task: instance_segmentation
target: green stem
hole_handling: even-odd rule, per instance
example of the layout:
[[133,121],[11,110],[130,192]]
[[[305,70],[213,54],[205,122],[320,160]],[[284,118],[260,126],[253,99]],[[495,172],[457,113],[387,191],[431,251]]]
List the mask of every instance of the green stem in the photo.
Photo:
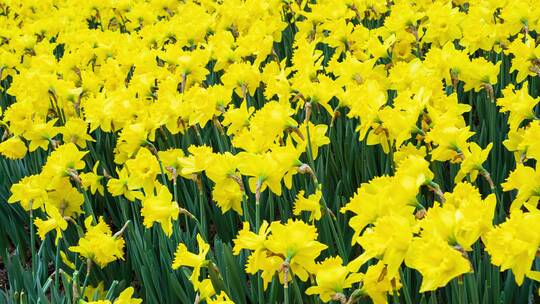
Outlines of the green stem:
[[[199,208],[200,214],[199,229],[202,236],[205,241],[207,241],[207,231],[206,222],[205,205],[204,194],[203,190],[199,188]],[[202,180],[201,182],[201,187],[202,189]]]
[[62,238],[61,236],[58,241],[56,246],[55,263],[55,292],[58,291],[59,285],[59,263],[60,249]]
[[[83,300],[84,299],[84,295],[87,285],[88,281],[88,277],[90,276],[87,275],[84,280],[80,296],[79,300]],[[79,302],[80,304],[80,301]]]
[[480,173],[488,183],[489,184],[491,193],[495,195],[497,208],[499,209],[498,216],[502,216],[502,217],[506,216],[506,214],[500,193],[497,191],[497,187],[493,181],[490,174],[487,170],[482,167],[480,170]]
[[89,198],[88,197],[86,190],[82,189],[81,185],[78,183],[76,183],[77,188],[79,191],[79,192],[83,193],[84,199],[84,205],[87,210],[84,210],[92,215],[95,224],[96,222],[97,224],[97,219],[94,212]]
[[496,191],[496,187],[492,179],[490,174],[486,169],[482,168],[480,168],[480,173],[485,179],[488,183],[489,184],[491,193],[495,193]]
[[154,144],[149,141],[146,141],[146,143],[152,153],[156,158],[158,162],[160,168],[161,178],[162,182],[164,186],[167,186],[167,178],[164,169],[163,164],[159,157],[158,151]]
[[242,195],[242,199],[243,217],[243,221],[246,222],[248,222],[253,228],[253,223],[251,218],[249,214],[249,210],[247,204],[246,198],[246,194],[245,193]]
[[[260,212],[260,189],[262,184],[262,180],[260,178],[257,182],[256,191],[256,204],[255,225],[255,230],[257,234],[259,232],[261,219]],[[259,303],[264,303],[264,296],[262,282],[262,278],[260,274],[257,277],[257,288],[259,300]]]
[[260,203],[258,202],[256,202],[256,209],[255,228],[256,233],[260,232],[259,231],[260,225]]
[[219,146],[219,151],[223,153],[226,150],[222,140],[222,130],[219,130],[218,126],[219,122],[215,116],[213,119],[213,128],[215,136],[217,140],[218,148]]
[[[343,238],[339,235],[334,223],[335,218],[334,220],[328,211],[328,206],[324,197],[322,194],[321,199],[323,205],[325,217],[328,218],[332,233],[337,243],[338,251],[340,255],[345,261],[349,259],[347,257],[345,254],[345,247],[343,242]],[[306,131],[308,144],[307,142],[307,151],[308,159],[312,174],[312,177],[315,184],[315,188],[318,189],[321,187],[316,174],[313,156],[311,148],[311,143],[309,127],[308,121],[306,121]]]
[[36,263],[35,259],[36,253],[35,242],[35,238],[33,218],[32,202],[30,202],[30,208],[29,212],[30,218],[30,224],[29,222],[30,228],[29,226],[30,232],[30,240],[31,254],[32,270],[32,274],[35,275],[35,271]]
[[114,299],[113,298],[113,294],[114,290],[118,284],[118,281],[115,280],[111,285],[105,297],[105,299],[110,300]]
[[[178,196],[177,181],[176,176],[173,181],[173,192],[174,200],[179,206]],[[186,215],[185,217],[184,215],[185,227],[186,231],[189,231],[189,222]]]
[[288,257],[283,264],[285,266],[284,271],[284,303],[287,304],[289,303],[289,290],[288,285],[289,285],[288,281],[290,273],[289,274],[290,269],[290,265],[289,264],[290,260]]
[[197,124],[193,126],[196,136],[197,140],[199,145],[203,145],[203,141],[204,142],[200,132],[200,129],[198,124]]
[[392,144],[390,140],[388,140],[389,152],[386,159],[386,166],[385,170],[386,170],[388,174],[393,173],[395,170],[395,166],[393,158],[394,150],[393,144]]
[[79,302],[84,298],[84,294],[87,286],[91,271],[92,266],[92,262],[91,260],[87,260],[87,269],[85,279],[83,283],[83,284],[79,298]]
[[161,174],[161,178],[163,185],[167,186],[167,180],[166,175],[164,171],[163,164],[159,157],[156,156],[159,164]]

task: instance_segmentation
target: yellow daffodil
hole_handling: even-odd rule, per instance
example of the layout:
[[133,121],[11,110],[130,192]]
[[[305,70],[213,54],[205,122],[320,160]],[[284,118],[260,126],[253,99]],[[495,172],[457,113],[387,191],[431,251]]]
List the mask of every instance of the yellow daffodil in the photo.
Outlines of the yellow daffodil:
[[134,298],[133,299],[134,289],[133,287],[129,287],[125,289],[124,289],[114,301],[113,304],[138,304],[142,303],[142,299]]
[[73,143],[82,148],[86,148],[86,142],[95,140],[87,133],[88,129],[88,125],[83,119],[79,118],[72,118],[67,121],[63,127],[61,127],[61,132],[65,142],[69,142]]
[[338,257],[331,257],[326,259],[318,265],[319,269],[316,273],[315,278],[317,285],[309,287],[306,291],[306,294],[311,295],[315,294],[319,295],[322,301],[328,302],[336,296],[336,294],[342,293],[346,289],[351,288],[353,284],[362,280],[362,274],[356,273],[348,266],[343,266],[342,258]]
[[528,212],[524,212],[518,209],[512,212],[507,220],[487,233],[484,239],[486,250],[491,255],[491,263],[501,267],[501,271],[511,269],[514,275],[516,283],[521,286],[525,276],[529,274],[540,244],[540,235],[537,233],[540,222],[540,213],[537,209],[533,209]]
[[50,154],[42,170],[42,174],[45,175],[53,181],[65,176],[69,176],[75,179],[78,179],[78,175],[77,171],[84,169],[86,165],[83,158],[88,152],[79,150],[75,144],[71,143],[67,143],[60,146]]
[[361,294],[368,295],[375,304],[380,304],[387,303],[387,299],[388,295],[401,288],[399,277],[392,276],[387,272],[386,267],[382,262],[376,264],[369,267],[366,272],[362,277],[362,282],[363,284],[360,290]]
[[96,162],[92,170],[92,172],[82,173],[79,175],[81,179],[81,182],[82,186],[86,189],[90,189],[91,194],[95,194],[97,192],[103,196],[104,194],[104,187],[101,183],[103,176],[98,175],[97,170],[97,169],[99,165],[99,161],[97,162]]
[[209,304],[234,304],[234,303],[228,296],[224,291],[220,291],[222,292],[214,298],[208,298],[206,302]]
[[127,185],[130,190],[142,189],[146,194],[152,192],[154,187],[154,182],[156,178],[160,171],[159,163],[154,155],[147,149],[143,148],[138,151],[135,158],[126,161],[125,167],[126,167],[129,173],[128,181]]
[[377,257],[386,265],[388,274],[393,277],[398,276],[398,271],[404,259],[410,244],[412,242],[414,229],[413,227],[414,221],[412,213],[409,217],[405,217],[389,215],[381,217],[374,223],[374,227],[367,228],[359,238],[358,242],[364,251],[360,256],[350,262],[348,267],[354,271],[358,271],[362,265],[371,259]]
[[467,175],[469,175],[472,182],[476,180],[478,173],[486,174],[487,172],[482,165],[487,159],[492,147],[492,143],[488,144],[486,148],[482,149],[479,145],[473,142],[469,144],[468,148],[462,151],[463,153],[463,160],[460,165],[460,169],[456,175],[454,182],[460,182]]
[[120,170],[117,169],[118,178],[111,178],[107,183],[107,188],[109,192],[112,196],[119,196],[123,195],[127,199],[130,201],[134,201],[136,199],[141,199],[144,197],[143,193],[138,190],[133,190],[128,187],[129,181],[129,176],[128,171],[125,166]]
[[534,98],[528,94],[528,83],[525,83],[521,89],[515,89],[514,85],[510,84],[504,89],[502,91],[504,97],[497,99],[497,103],[501,108],[501,112],[509,112],[510,114],[508,121],[511,130],[517,130],[525,119],[536,119],[534,108],[540,100],[540,98]]
[[[327,246],[321,243],[316,240],[318,235],[316,228],[301,221],[289,220],[285,225],[278,222],[272,222],[269,227],[271,234],[265,243],[265,247],[273,254],[281,257],[283,261],[287,261],[293,274],[304,281],[308,278],[309,273],[314,273],[316,269],[316,265],[315,260]],[[283,281],[283,272],[279,277]],[[289,275],[288,280],[293,279]]]
[[29,149],[30,152],[37,150],[38,147],[44,150],[47,150],[51,141],[59,132],[59,128],[55,126],[57,119],[46,122],[33,123],[31,129],[27,131],[24,135],[25,139],[30,140]]
[[47,199],[47,195],[46,188],[49,182],[41,175],[30,175],[23,178],[18,182],[11,186],[11,195],[8,200],[9,203],[14,203],[19,202],[25,210],[36,209],[40,208],[44,204]]
[[242,249],[253,251],[250,256],[246,265],[246,272],[254,274],[263,266],[259,266],[264,263],[266,258],[265,248],[266,249],[265,243],[268,235],[271,232],[268,230],[269,224],[264,220],[259,229],[258,233],[251,232],[249,222],[243,222],[243,228],[239,231],[237,236],[234,240],[233,254],[239,255]]
[[10,159],[20,159],[25,156],[27,152],[27,148],[25,144],[19,136],[14,136],[0,143],[0,154]]
[[420,288],[420,292],[435,290],[446,285],[450,280],[471,270],[470,262],[456,249],[451,247],[445,240],[435,237],[430,237],[426,238],[418,238],[414,239],[405,258],[405,262],[408,267],[418,270],[423,275],[422,284]]
[[55,229],[56,233],[55,243],[57,244],[59,239],[62,237],[62,231],[66,230],[68,225],[67,221],[65,220],[56,207],[50,206],[52,207],[47,208],[47,213],[48,217],[46,220],[38,219],[40,218],[34,220],[34,223],[38,229],[38,234],[42,240],[46,239],[45,238],[46,234]]
[[141,214],[143,218],[143,223],[146,228],[151,228],[155,222],[159,223],[161,227],[167,236],[171,236],[172,232],[172,222],[178,218],[179,212],[179,207],[177,203],[172,200],[173,199],[172,195],[166,186],[156,183],[155,190],[150,193],[147,193],[141,201],[142,205]]
[[52,191],[48,192],[47,197],[45,201],[45,206],[52,206],[56,208],[65,216],[71,217],[75,215],[83,213],[82,206],[84,202],[84,195],[78,191],[78,189],[72,186],[68,178],[62,178],[52,185]]
[[310,212],[310,221],[319,220],[322,214],[321,209],[321,205],[320,201],[322,196],[322,191],[318,190],[313,194],[309,195],[308,198],[304,197],[304,192],[303,190],[299,192],[295,201],[293,214],[300,215],[302,211],[306,211]]
[[186,266],[194,269],[193,270],[190,279],[194,286],[197,291],[200,283],[199,279],[200,273],[201,268],[206,266],[208,262],[206,259],[210,246],[206,243],[204,241],[200,235],[197,235],[197,240],[199,253],[195,254],[188,251],[187,247],[182,243],[179,244],[176,251],[174,255],[174,260],[172,266],[173,269],[177,269],[181,267]]
[[94,225],[92,224],[93,218],[88,216],[85,220],[86,233],[83,238],[80,238],[77,246],[73,246],[69,247],[69,251],[78,253],[82,256],[93,261],[102,268],[106,266],[110,263],[119,259],[124,260],[124,252],[123,252],[125,241],[121,236],[113,236],[111,229],[104,221],[102,217],[100,217],[98,223]]
[[540,170],[521,164],[518,164],[515,170],[511,172],[506,180],[502,185],[503,191],[510,191],[516,189],[518,190],[517,195],[511,205],[511,210],[519,209],[526,201],[536,206],[536,204],[540,198]]

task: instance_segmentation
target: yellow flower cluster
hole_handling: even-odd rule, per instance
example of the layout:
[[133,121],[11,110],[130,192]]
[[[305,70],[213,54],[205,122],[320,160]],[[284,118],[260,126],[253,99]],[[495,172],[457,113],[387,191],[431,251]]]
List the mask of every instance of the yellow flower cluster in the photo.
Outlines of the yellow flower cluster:
[[[142,225],[149,229],[156,225],[170,238],[181,214],[197,221],[199,254],[190,253],[185,244],[178,244],[172,268],[192,267],[191,280],[200,300],[210,303],[233,303],[224,291],[217,292],[203,269],[213,267],[206,255],[211,251],[204,216],[195,217],[176,195],[178,179],[192,181],[203,194],[203,183],[211,184],[210,195],[223,214],[232,210],[244,222],[234,241],[234,255],[248,252],[245,273],[261,276],[265,290],[276,274],[285,288],[294,277],[311,285],[305,293],[320,295],[321,301],[349,301],[367,295],[376,303],[386,303],[388,296],[401,289],[400,269],[405,266],[418,271],[424,278],[419,292],[432,291],[473,270],[468,255],[474,244],[482,243],[495,266],[513,271],[517,285],[526,277],[540,281],[540,274],[532,268],[540,245],[540,168],[540,125],[537,92],[530,94],[529,80],[540,76],[540,11],[535,0],[401,0],[289,1],[225,0],[221,1],[125,0],[113,1],[7,0],[0,4],[0,80],[7,84],[4,92],[17,100],[0,112],[4,134],[0,143],[0,155],[13,161],[41,153],[48,156],[40,172],[26,177],[12,185],[9,203],[19,203],[26,211],[40,210],[43,217],[33,220],[41,240],[54,230],[57,243],[84,213],[86,232],[70,250],[102,267],[124,258],[124,240],[121,231],[115,235],[102,217],[95,217],[89,195],[117,197],[141,204]],[[327,197],[316,168],[320,148],[331,144],[329,133],[341,119],[355,122],[357,140],[379,148],[389,157],[392,174],[379,176],[361,184],[355,194],[341,210]],[[485,163],[496,142],[480,147],[475,138],[482,137],[471,124],[477,104],[459,97],[474,92],[485,95],[500,112],[508,116],[504,147],[515,154],[517,164],[501,187],[503,191],[518,191],[505,221],[493,226],[495,209],[502,202]],[[250,223],[248,203],[260,208],[263,191],[278,196],[291,189],[299,174],[309,178],[291,204],[294,217],[271,222],[258,218]],[[323,244],[319,239],[317,222],[325,220],[335,230],[336,217],[351,216],[347,228],[353,231],[352,243],[362,250],[350,259],[341,255],[321,259],[321,252],[338,244]],[[456,169],[446,192],[435,182],[437,176],[431,168],[433,163],[446,163]],[[497,96],[495,87],[501,85],[500,68],[509,57],[514,83],[502,88],[502,96]],[[224,141],[212,145],[200,132],[209,127]],[[484,196],[474,184],[480,175],[494,193]],[[112,303],[137,303],[130,288]],[[181,149],[179,139],[191,141],[188,150]],[[285,41],[285,31],[292,29],[292,41]],[[115,142],[106,142],[105,135],[113,135]],[[307,211],[310,224],[301,220]]]
[[119,297],[114,300],[115,301],[105,300],[99,300],[95,301],[83,302],[81,303],[92,304],[138,304],[143,303],[141,299],[132,298],[134,291],[133,287],[129,287],[120,293]]

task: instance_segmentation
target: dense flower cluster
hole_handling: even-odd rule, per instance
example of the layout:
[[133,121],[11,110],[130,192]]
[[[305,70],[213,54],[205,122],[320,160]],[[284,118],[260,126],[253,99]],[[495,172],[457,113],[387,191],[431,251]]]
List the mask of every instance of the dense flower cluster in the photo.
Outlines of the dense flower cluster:
[[[533,266],[540,244],[540,212],[537,205],[540,197],[540,120],[538,116],[538,92],[530,94],[530,80],[540,76],[540,8],[534,0],[400,0],[292,1],[222,0],[179,1],[163,0],[111,1],[7,0],[0,4],[0,79],[6,84],[4,93],[17,99],[0,113],[3,136],[0,143],[0,155],[14,162],[37,155],[47,155],[40,171],[12,184],[8,203],[18,203],[31,214],[41,241],[49,235],[58,245],[67,229],[79,229],[79,239],[66,252],[83,258],[90,272],[92,263],[100,267],[125,258],[126,226],[114,233],[106,220],[117,215],[98,214],[93,198],[113,197],[140,207],[137,216],[145,227],[171,238],[183,219],[196,223],[198,254],[179,243],[171,269],[187,268],[198,301],[209,303],[232,303],[230,294],[216,285],[209,226],[204,210],[190,210],[179,198],[179,179],[193,184],[201,195],[208,195],[224,214],[231,213],[243,223],[232,243],[234,255],[245,258],[245,274],[256,276],[264,291],[276,277],[286,290],[295,278],[310,285],[305,292],[326,302],[334,300],[348,303],[365,296],[380,304],[399,291],[404,282],[399,270],[406,267],[422,274],[421,292],[433,291],[475,270],[468,256],[475,246],[482,247],[500,271],[511,269],[519,286],[525,279],[540,280]],[[389,173],[360,184],[354,196],[341,208],[332,201],[316,167],[321,148],[332,143],[330,133],[339,121],[352,121],[356,127],[355,141],[380,148],[389,159]],[[486,164],[495,143],[479,146],[478,135],[471,125],[477,105],[460,99],[464,94],[484,95],[507,119],[504,148],[515,154],[516,164],[502,185],[494,183]],[[280,196],[294,188],[302,190],[290,199],[290,215],[271,222],[259,216],[262,194]],[[501,207],[500,191],[517,191],[506,219],[495,220],[496,209]],[[501,83],[503,58],[510,58],[513,81],[497,96],[495,87]],[[90,303],[140,303],[127,288],[114,302],[86,297]],[[357,253],[345,256],[341,229],[352,229],[352,243]],[[325,244],[318,238],[321,227],[332,232],[336,242]],[[455,169],[451,174],[431,170],[434,163],[444,163]],[[210,127],[221,141],[212,143],[200,133]],[[450,179],[453,187],[444,191],[435,179]],[[337,248],[338,256],[320,255],[330,247]],[[479,182],[488,183],[491,195],[479,190]],[[336,218],[349,218],[347,227],[338,227]],[[184,140],[190,141],[187,150],[180,146]]]

